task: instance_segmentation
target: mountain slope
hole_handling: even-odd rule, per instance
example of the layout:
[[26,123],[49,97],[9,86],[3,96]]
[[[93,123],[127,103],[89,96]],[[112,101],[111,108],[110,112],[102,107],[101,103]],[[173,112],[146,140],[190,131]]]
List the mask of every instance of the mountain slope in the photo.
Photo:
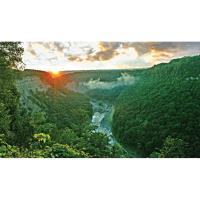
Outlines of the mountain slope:
[[[187,57],[173,60],[169,63],[165,64],[160,64],[148,70],[142,75],[137,83],[123,92],[118,99],[115,107],[115,111],[113,121],[113,132],[120,142],[138,153],[139,155],[144,157],[157,155],[165,157],[200,157],[200,73],[200,56],[196,56],[194,57]],[[170,140],[171,144],[167,144]]]
[[[78,93],[70,89],[69,84],[72,78],[72,74],[69,75],[65,73],[57,77],[53,77],[49,73],[36,71],[27,70],[22,72],[16,71],[16,85],[19,93],[20,101],[20,108],[18,128],[14,133],[14,137],[11,137],[12,141],[2,141],[10,144],[20,146],[24,152],[28,152],[23,148],[25,147],[29,149],[30,155],[23,152],[19,152],[19,155],[10,155],[6,152],[4,156],[13,157],[11,156],[34,157],[112,157],[122,157],[126,156],[126,152],[117,144],[110,144],[110,140],[106,134],[95,129],[92,124],[92,107],[90,97],[86,94],[82,93]],[[36,148],[36,152],[31,150],[32,148]],[[39,152],[36,147],[40,147]],[[45,142],[47,146],[44,145]]]
[[[72,91],[70,91],[63,87],[65,80],[61,88],[58,84],[60,80],[56,78],[56,79],[50,77],[48,73],[44,72],[39,72],[29,71],[27,72],[21,72],[23,75],[16,80],[16,84],[17,88],[21,95],[20,99],[22,106],[34,112],[42,111],[47,113],[50,122],[55,123],[60,127],[67,126],[71,127],[73,123],[79,125],[82,123],[89,122],[91,118],[92,110],[89,100],[85,95],[76,93]],[[80,117],[80,112],[82,114]]]

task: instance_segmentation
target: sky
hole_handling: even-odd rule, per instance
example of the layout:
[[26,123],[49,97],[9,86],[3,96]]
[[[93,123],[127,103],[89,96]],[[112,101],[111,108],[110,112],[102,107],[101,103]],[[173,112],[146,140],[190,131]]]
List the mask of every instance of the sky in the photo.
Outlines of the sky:
[[173,59],[185,56],[198,55],[200,54],[200,42],[25,42],[24,44],[23,42],[24,50],[23,60],[25,64],[25,68],[30,69],[42,70],[47,71],[56,71],[79,70],[121,69],[144,68],[150,67],[156,64],[164,62],[168,62]]

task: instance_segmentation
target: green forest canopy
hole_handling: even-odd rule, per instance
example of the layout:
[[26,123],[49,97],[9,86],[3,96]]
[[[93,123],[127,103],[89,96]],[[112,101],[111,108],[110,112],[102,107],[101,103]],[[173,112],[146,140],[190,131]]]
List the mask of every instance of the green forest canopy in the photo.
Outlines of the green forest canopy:
[[[0,157],[51,157],[55,158],[66,157],[125,157],[130,156],[117,144],[110,144],[107,136],[102,133],[97,133],[91,125],[92,110],[90,102],[90,97],[96,97],[105,101],[106,100],[113,104],[115,108],[112,127],[113,133],[116,138],[125,148],[134,153],[139,157],[200,157],[200,56],[187,57],[173,60],[169,63],[156,65],[149,69],[132,71],[130,73],[140,78],[134,84],[124,88],[118,88],[111,90],[94,90],[89,92],[85,95],[76,93],[63,88],[53,84],[47,91],[32,91],[29,97],[32,103],[40,109],[36,111],[33,106],[28,107],[19,102],[22,95],[18,91],[15,83],[16,79],[21,78],[30,72],[21,72],[16,71],[23,67],[22,58],[23,48],[20,42],[1,42],[0,45],[0,117]],[[110,73],[90,72],[96,77],[103,81],[112,81],[119,77],[121,72],[117,71]],[[80,75],[83,81],[89,78],[89,73],[78,72],[72,77],[75,81]],[[100,93],[104,95],[97,95]]]
[[119,141],[132,150],[137,152],[139,156],[146,157],[200,157],[200,75],[200,56],[196,56],[192,57],[187,57],[173,60],[169,63],[157,65],[149,69],[142,75],[137,83],[123,92],[122,92],[115,105],[115,112],[113,122],[113,132]]
[[36,111],[30,107],[28,108],[21,104],[20,99],[21,94],[18,91],[15,84],[15,78],[20,76],[16,69],[23,65],[22,58],[23,49],[21,43],[9,42],[0,43],[0,86],[1,84],[0,93],[0,157],[51,157],[55,158],[66,157],[124,157],[124,152],[122,152],[118,145],[110,145],[107,135],[100,133],[96,133],[90,124],[91,118],[91,106],[88,97],[66,90],[62,90],[59,88],[50,88],[45,92],[33,92],[29,98],[32,99],[33,104],[37,104],[41,111]]

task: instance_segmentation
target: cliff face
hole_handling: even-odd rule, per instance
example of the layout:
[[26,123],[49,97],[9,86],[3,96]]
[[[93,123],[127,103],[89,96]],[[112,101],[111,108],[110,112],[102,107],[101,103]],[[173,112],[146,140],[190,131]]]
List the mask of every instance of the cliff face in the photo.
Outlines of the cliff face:
[[46,92],[50,86],[42,82],[39,77],[35,76],[29,76],[16,80],[16,86],[20,94],[20,101],[23,107],[30,108],[37,111],[41,109],[40,108],[35,102],[38,100],[33,96],[33,93],[38,92]]

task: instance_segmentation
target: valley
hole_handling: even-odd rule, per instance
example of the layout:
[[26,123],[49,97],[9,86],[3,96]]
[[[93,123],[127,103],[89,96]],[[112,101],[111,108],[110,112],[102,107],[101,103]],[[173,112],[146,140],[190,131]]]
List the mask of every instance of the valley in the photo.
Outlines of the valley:
[[[44,75],[45,72],[41,72],[36,75],[30,71],[26,71],[30,76],[26,76],[16,82],[18,89],[21,93],[21,103],[32,112],[42,111],[47,114],[49,122],[54,124],[59,128],[67,127],[76,132],[84,130],[85,123],[93,127],[92,129],[95,135],[105,136],[108,143],[109,148],[117,147],[119,152],[118,157],[152,157],[163,156],[163,148],[175,148],[176,156],[198,156],[188,147],[194,143],[194,139],[199,137],[196,131],[200,125],[193,120],[194,116],[199,116],[199,105],[198,98],[199,79],[194,77],[198,77],[200,73],[200,56],[172,60],[169,64],[160,64],[149,69],[144,70],[131,70],[91,71],[87,71],[64,73],[57,79],[47,78],[48,74]],[[62,133],[58,141],[62,143]],[[195,133],[195,137],[188,136]],[[170,147],[165,147],[169,143],[170,141]],[[53,139],[58,137],[54,134]],[[179,155],[176,148],[179,148]],[[199,141],[195,139],[195,144]],[[185,147],[188,146],[187,153]],[[65,109],[66,113],[62,113]],[[194,111],[193,107],[197,108]]]
[[[87,96],[92,111],[91,115],[90,120],[91,125],[94,126],[96,134],[100,133],[104,135],[108,138],[108,141],[111,146],[116,145],[123,151],[121,152],[127,152],[117,141],[112,133],[112,119],[114,112],[114,104],[115,100],[122,90],[136,82],[135,81],[135,77],[132,75],[133,71],[128,70],[127,72],[122,71],[111,72],[113,77],[108,82],[102,74],[106,73],[104,71],[98,72],[99,76],[96,76],[93,71],[89,72],[95,76],[93,78],[91,75],[85,78],[85,74],[89,75],[88,72],[79,72],[70,73],[70,82],[58,86],[52,85],[51,81],[47,82],[44,78],[43,72],[37,72],[37,74],[29,70],[30,71],[26,71],[26,76],[22,78],[17,78],[16,85],[21,95],[20,101],[22,106],[28,109],[32,112],[38,112],[46,110],[44,102],[44,100],[39,97],[39,94],[47,95],[48,91],[52,91],[54,94],[52,95],[57,95],[64,99],[67,91],[68,97],[73,94],[80,95],[80,98]],[[69,73],[64,73],[62,79],[69,79]],[[77,73],[81,74],[78,79],[80,81],[77,81]],[[101,75],[102,80],[98,79]],[[51,80],[55,82],[58,80]],[[48,113],[48,108],[47,110],[47,115]],[[129,73],[131,72],[131,75]]]
[[127,158],[131,157],[152,158],[187,158],[200,157],[200,60],[200,56],[188,56],[175,59],[164,63],[156,64],[148,68],[134,69],[91,70],[69,71],[53,71],[49,72],[36,70],[19,70],[17,63],[22,63],[23,48],[20,43],[0,43],[1,50],[0,97],[0,157],[47,158]]

